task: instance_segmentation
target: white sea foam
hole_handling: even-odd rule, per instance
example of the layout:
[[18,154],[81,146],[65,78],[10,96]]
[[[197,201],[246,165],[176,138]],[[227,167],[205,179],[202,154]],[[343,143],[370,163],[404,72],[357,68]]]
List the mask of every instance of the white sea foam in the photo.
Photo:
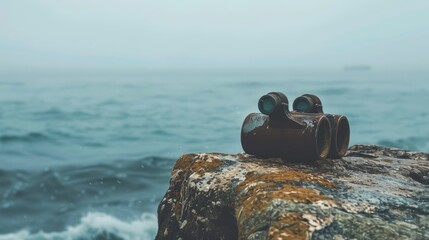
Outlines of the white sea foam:
[[93,212],[82,217],[80,223],[74,226],[70,226],[65,230],[61,232],[51,232],[47,233],[42,231],[35,233],[31,233],[27,230],[23,230],[13,233],[0,235],[0,240],[63,240],[86,239],[92,239],[99,236],[115,235],[117,237],[128,240],[139,240],[154,239],[157,229],[157,225],[156,216],[153,214],[144,213],[140,218],[127,222],[114,217],[105,213]]

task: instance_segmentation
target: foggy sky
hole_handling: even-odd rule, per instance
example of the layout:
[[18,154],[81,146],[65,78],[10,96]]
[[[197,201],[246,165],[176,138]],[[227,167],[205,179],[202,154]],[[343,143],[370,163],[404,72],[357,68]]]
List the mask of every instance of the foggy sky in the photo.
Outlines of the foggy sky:
[[112,68],[117,69],[186,68],[275,68],[320,67],[341,68],[345,65],[368,64],[382,68],[423,69],[429,67],[429,1],[360,0],[352,1],[327,0],[319,1],[246,1],[242,0],[192,1],[114,1],[106,0],[30,1],[2,0],[0,4],[0,69],[17,69],[30,68],[39,69]]

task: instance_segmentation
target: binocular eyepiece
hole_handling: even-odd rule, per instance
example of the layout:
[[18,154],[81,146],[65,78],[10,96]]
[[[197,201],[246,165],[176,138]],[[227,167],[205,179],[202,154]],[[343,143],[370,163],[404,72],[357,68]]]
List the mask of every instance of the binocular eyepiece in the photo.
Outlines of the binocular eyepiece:
[[348,148],[350,133],[349,123],[347,117],[340,115],[324,114],[321,101],[317,96],[309,94],[305,94],[295,99],[293,103],[293,111],[289,112],[289,105],[287,97],[282,92],[271,92],[259,98],[258,107],[261,113],[252,113],[248,115],[244,121],[241,132],[241,143],[243,148],[246,153],[260,157],[280,157],[293,160],[309,161],[319,159],[325,159],[326,157],[337,158],[344,156]]
[[283,107],[288,105],[288,100],[286,96],[282,93],[278,92],[271,92],[261,97],[258,102],[258,107],[261,113],[268,115],[272,114],[283,109]]
[[293,103],[293,110],[297,112],[312,113],[323,113],[322,104],[320,100],[317,96],[309,94],[305,94],[295,99]]

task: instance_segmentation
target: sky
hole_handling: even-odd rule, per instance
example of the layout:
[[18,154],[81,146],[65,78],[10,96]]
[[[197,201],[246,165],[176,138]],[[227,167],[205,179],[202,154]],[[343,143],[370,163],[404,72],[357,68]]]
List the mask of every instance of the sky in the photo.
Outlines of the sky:
[[371,1],[363,0],[283,1],[266,0],[262,1],[240,0],[228,1],[224,0],[208,1],[187,0],[179,1],[77,0],[69,1],[47,0],[18,1],[14,0],[1,0],[0,5],[0,69],[185,69],[284,68],[341,68],[346,65],[366,64],[381,68],[424,69],[429,68],[429,0],[383,0]]

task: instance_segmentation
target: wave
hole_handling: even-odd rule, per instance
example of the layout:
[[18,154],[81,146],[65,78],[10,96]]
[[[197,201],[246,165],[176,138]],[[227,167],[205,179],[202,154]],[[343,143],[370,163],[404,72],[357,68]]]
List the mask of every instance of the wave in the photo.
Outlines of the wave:
[[157,229],[157,223],[155,214],[144,213],[137,219],[127,222],[105,213],[97,212],[90,212],[80,219],[80,222],[74,226],[68,226],[64,231],[56,232],[48,232],[40,231],[36,233],[31,233],[27,230],[23,230],[13,233],[0,235],[0,240],[45,240],[80,239],[84,240],[89,239],[110,239],[114,240],[123,239],[131,240],[154,239]]
[[28,133],[23,135],[1,135],[0,138],[0,142],[2,143],[21,142],[32,142],[49,141],[53,141],[49,137],[41,133],[33,132],[32,133]]
[[84,111],[80,110],[68,111],[58,108],[54,107],[55,108],[52,108],[40,111],[33,112],[33,115],[37,117],[37,120],[41,121],[52,120],[93,120],[100,116],[98,113],[94,112]]
[[74,143],[81,146],[92,147],[105,147],[106,144],[85,139],[81,136],[74,134],[69,133],[62,131],[47,129],[45,133],[35,132],[31,132],[23,134],[8,134],[0,135],[0,142],[5,144],[10,143],[32,143],[47,142],[57,144],[64,144],[65,141],[74,141]]
[[[167,189],[171,168],[175,160],[156,157],[144,157],[146,158],[115,160],[110,162],[87,165],[78,164],[48,168],[43,170],[10,170],[0,169],[0,233],[15,232],[11,239],[55,239],[42,236],[56,236],[52,234],[46,235],[46,232],[62,231],[69,225],[80,221],[84,223],[90,219],[101,221],[99,215],[91,215],[81,219],[82,214],[89,212],[100,212],[112,214],[124,218],[132,217],[141,212],[153,213],[162,197],[162,193]],[[104,233],[100,230],[95,234],[116,234],[115,236],[123,236],[111,232]],[[111,239],[119,239],[111,236],[107,235]],[[41,230],[38,235],[32,234]],[[102,236],[98,239],[107,239]],[[124,239],[132,239],[130,236]],[[92,239],[90,238],[77,238],[81,239]],[[106,223],[110,224],[113,220]]]
[[429,137],[408,137],[410,138],[406,138],[394,140],[384,140],[378,141],[378,144],[387,147],[391,147],[404,149],[416,151],[420,151],[429,152]]

